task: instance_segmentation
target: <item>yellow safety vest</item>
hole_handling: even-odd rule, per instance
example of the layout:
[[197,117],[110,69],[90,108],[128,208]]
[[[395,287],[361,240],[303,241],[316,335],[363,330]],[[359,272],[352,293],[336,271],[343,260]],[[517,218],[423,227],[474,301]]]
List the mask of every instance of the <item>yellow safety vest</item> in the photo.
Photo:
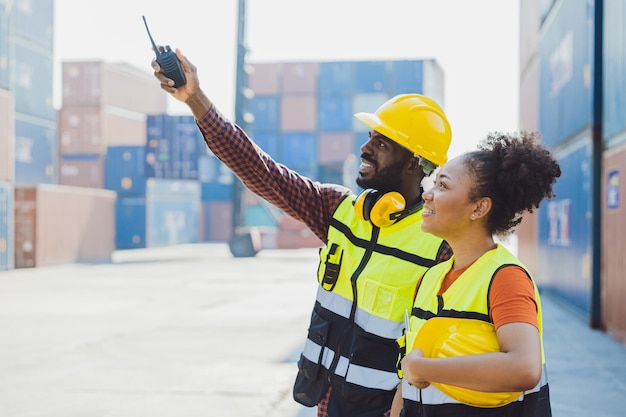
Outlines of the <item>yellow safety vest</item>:
[[452,416],[498,416],[502,415],[513,416],[550,416],[549,392],[543,347],[542,314],[539,293],[537,287],[522,263],[504,247],[498,243],[497,248],[484,254],[465,271],[457,279],[442,295],[438,295],[442,282],[452,267],[453,259],[439,264],[428,270],[421,281],[417,290],[410,321],[410,330],[406,335],[407,352],[411,350],[417,333],[428,320],[434,317],[448,317],[479,320],[493,324],[489,315],[489,294],[491,283],[497,271],[506,266],[517,266],[524,270],[533,283],[538,310],[537,315],[541,343],[543,371],[541,380],[533,389],[526,391],[510,404],[495,408],[478,408],[466,405],[450,397],[433,385],[421,390],[403,381],[402,388],[406,417],[421,415]]
[[421,209],[389,227],[379,228],[357,217],[353,206],[354,196],[344,198],[334,213],[329,228],[327,245],[320,249],[320,261],[318,269],[318,290],[307,338],[299,363],[299,371],[294,388],[294,398],[300,403],[310,406],[316,405],[323,394],[332,386],[328,415],[366,416],[377,409],[382,410],[378,415],[388,410],[395,390],[400,381],[397,374],[398,353],[396,339],[403,334],[405,312],[411,309],[417,281],[427,269],[435,264],[443,241],[431,235],[421,232],[422,214]]

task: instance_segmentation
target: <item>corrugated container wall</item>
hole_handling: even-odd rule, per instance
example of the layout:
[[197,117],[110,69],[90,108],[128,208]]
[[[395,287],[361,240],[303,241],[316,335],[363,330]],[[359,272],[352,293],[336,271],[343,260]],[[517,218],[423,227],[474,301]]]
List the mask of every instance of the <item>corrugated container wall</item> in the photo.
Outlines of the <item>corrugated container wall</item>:
[[42,119],[36,119],[16,113],[15,128],[15,183],[21,185],[28,185],[42,183],[57,184],[57,155],[56,122]]
[[5,270],[13,269],[14,265],[14,195],[13,184],[0,181],[0,271]]
[[[110,191],[48,184],[41,184],[34,186],[15,186],[15,268],[35,267],[86,261],[110,261],[111,254],[115,249],[115,207],[116,193]],[[59,219],[72,219],[72,221],[59,221]]]
[[589,7],[588,0],[557,1],[541,29],[540,48],[540,129],[543,139],[548,145],[553,146],[579,133],[591,123],[592,90],[591,85],[592,78],[593,36],[593,7]]
[[177,116],[161,114],[148,116],[147,123],[146,166],[146,176],[150,178],[185,179],[198,179],[198,159],[200,155],[207,153],[207,148],[192,116]]
[[626,212],[624,195],[626,197],[626,145],[622,145],[606,152],[604,156],[602,208],[603,229],[602,246],[602,262],[603,268],[601,281],[602,325],[605,330],[617,339],[626,344],[626,280],[624,276],[626,269],[626,235]]
[[13,182],[15,174],[15,156],[14,152],[15,134],[15,125],[14,100],[12,92],[6,90],[0,89],[0,181],[4,181]]
[[582,313],[589,314],[591,297],[591,269],[592,265],[591,238],[592,233],[591,224],[592,220],[590,214],[592,209],[591,200],[591,137],[587,134],[577,138],[566,147],[554,152],[563,173],[553,188],[556,195],[554,199],[542,203],[538,211],[539,221],[539,263],[543,286],[557,294]]
[[62,99],[62,107],[88,107],[111,106],[142,114],[156,114],[165,113],[167,108],[167,96],[154,81],[153,75],[125,64],[114,64],[97,61],[67,61],[62,63],[62,80],[63,84]]
[[604,31],[603,62],[604,67],[603,82],[603,134],[608,148],[626,141],[626,60],[626,30],[624,24],[626,20],[626,3],[622,0],[604,0]]
[[199,232],[198,224],[199,220],[199,212],[201,204],[199,182],[188,180],[177,180],[150,178],[147,183],[146,200],[146,247],[155,247],[198,242]]

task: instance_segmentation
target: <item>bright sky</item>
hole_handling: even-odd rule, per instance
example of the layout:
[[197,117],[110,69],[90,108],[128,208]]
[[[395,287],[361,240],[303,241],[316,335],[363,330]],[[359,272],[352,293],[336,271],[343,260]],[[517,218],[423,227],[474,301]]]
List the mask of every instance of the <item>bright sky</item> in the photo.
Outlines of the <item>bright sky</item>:
[[[319,0],[306,2],[299,0],[248,0],[248,35],[249,61],[353,60],[437,59],[445,74],[445,109],[453,130],[451,157],[471,148],[490,131],[513,131],[518,129],[519,71],[519,0]],[[171,3],[142,0],[55,0],[55,107],[61,107],[60,80],[61,62],[76,60],[102,60],[108,62],[125,62],[151,74],[150,62],[153,55],[141,16],[145,15],[156,43],[178,47],[198,68],[202,87],[227,116],[232,116],[234,108],[236,49],[237,0],[176,0]],[[187,113],[186,107],[171,100],[169,110],[173,113]]]

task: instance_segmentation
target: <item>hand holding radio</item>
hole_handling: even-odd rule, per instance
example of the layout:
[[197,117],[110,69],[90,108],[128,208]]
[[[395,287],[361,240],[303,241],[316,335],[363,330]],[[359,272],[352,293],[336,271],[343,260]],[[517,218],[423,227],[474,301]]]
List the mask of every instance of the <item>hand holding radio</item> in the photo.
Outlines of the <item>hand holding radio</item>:
[[171,50],[170,45],[157,47],[150,33],[145,16],[142,16],[148,35],[153,47],[156,57],[156,62],[159,64],[161,72],[168,78],[174,81],[174,87],[178,88],[186,84],[186,78],[180,62],[177,57],[175,52]]

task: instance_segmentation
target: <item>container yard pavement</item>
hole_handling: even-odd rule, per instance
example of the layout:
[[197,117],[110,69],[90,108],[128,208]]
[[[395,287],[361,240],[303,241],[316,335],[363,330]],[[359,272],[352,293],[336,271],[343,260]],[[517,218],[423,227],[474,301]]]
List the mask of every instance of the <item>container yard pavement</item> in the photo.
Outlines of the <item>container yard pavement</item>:
[[[0,417],[195,417],[200,416],[315,417],[315,409],[302,408],[291,399],[291,388],[315,293],[316,249],[262,251],[254,258],[232,258],[225,244],[199,244],[115,252],[111,264],[75,264],[0,272]],[[589,329],[585,321],[546,293],[543,297],[546,352],[554,417],[623,417],[626,394],[626,347],[604,333]]]

